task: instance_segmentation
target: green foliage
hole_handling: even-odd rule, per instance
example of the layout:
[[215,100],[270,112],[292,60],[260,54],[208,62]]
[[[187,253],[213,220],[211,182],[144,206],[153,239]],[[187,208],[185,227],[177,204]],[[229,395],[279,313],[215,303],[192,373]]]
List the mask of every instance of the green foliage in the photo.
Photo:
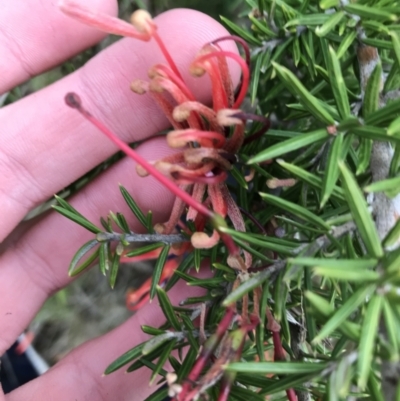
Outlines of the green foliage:
[[[220,233],[230,236],[238,246],[253,255],[252,270],[240,276],[240,283],[233,289],[237,273],[228,266],[226,246],[221,242],[212,249],[196,250],[181,260],[166,287],[161,288],[160,278],[173,240],[155,235],[149,218],[141,211],[126,190],[121,189],[123,197],[136,217],[149,232],[148,244],[134,250],[129,249],[133,236],[123,216],[110,214],[103,231],[87,220],[60,198],[56,210],[98,236],[80,249],[71,263],[70,274],[79,274],[98,256],[101,271],[108,275],[112,286],[117,278],[119,256],[125,251],[130,257],[161,248],[150,289],[150,297],[157,295],[167,323],[157,328],[144,328],[155,337],[123,355],[106,369],[106,375],[130,363],[129,372],[145,366],[153,370],[152,381],[159,374],[164,377],[163,365],[168,359],[180,380],[188,376],[198,356],[199,339],[202,334],[192,323],[201,313],[201,306],[191,306],[201,301],[208,307],[204,333],[211,339],[229,306],[236,305],[241,313],[245,297],[249,298],[250,310],[260,314],[261,322],[256,331],[250,331],[246,337],[240,359],[223,364],[222,372],[237,372],[231,392],[233,400],[269,395],[281,399],[289,388],[315,399],[340,400],[350,398],[385,399],[380,380],[383,360],[400,360],[399,250],[394,249],[400,235],[400,223],[393,226],[382,241],[366,194],[383,192],[391,198],[399,194],[400,84],[398,77],[400,58],[399,20],[400,3],[396,1],[370,0],[349,4],[335,0],[246,0],[248,16],[234,22],[222,17],[227,28],[251,44],[253,73],[249,96],[251,106],[258,114],[271,117],[273,128],[258,139],[243,146],[238,158],[245,163],[235,166],[228,186],[244,213],[246,233],[231,227],[219,227]],[[371,154],[376,141],[389,141],[395,149],[388,179],[373,182],[371,175]],[[170,303],[167,292],[179,278],[207,290],[204,297],[185,300],[181,306],[175,307]],[[269,315],[273,311],[286,360],[271,361],[276,346],[276,336]],[[191,272],[202,264],[214,267],[211,278],[196,278]],[[190,347],[184,357],[174,358],[172,350],[181,351],[186,346]],[[261,126],[255,121],[247,128],[249,137]],[[244,180],[249,168],[254,169],[255,175],[251,182]],[[366,49],[376,56],[368,59],[362,51]],[[268,184],[272,178],[278,183],[277,188]],[[121,233],[117,235],[110,225],[117,226]],[[85,255],[90,255],[83,264],[77,265]],[[209,390],[210,399],[216,399],[213,390]],[[119,242],[116,249],[109,245],[113,241]],[[188,240],[183,234],[175,242]],[[158,393],[148,399],[161,399]]]

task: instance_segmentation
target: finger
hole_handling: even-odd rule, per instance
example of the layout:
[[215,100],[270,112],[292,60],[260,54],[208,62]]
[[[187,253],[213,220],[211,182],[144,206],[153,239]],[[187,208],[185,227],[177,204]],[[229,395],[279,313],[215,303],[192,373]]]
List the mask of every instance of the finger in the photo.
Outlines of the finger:
[[[6,250],[0,258],[0,291],[2,295],[0,305],[0,355],[13,343],[18,335],[24,330],[48,296],[58,289],[63,287],[70,282],[67,272],[69,262],[81,245],[94,237],[91,233],[53,211],[33,227],[29,228],[23,236],[7,243]],[[143,228],[130,211],[119,192],[118,183],[124,185],[144,211],[153,210],[154,222],[166,220],[173,201],[173,196],[151,177],[142,178],[136,174],[134,162],[129,159],[123,159],[95,180],[72,199],[71,203],[78,211],[95,224],[99,221],[100,216],[105,217],[111,211],[124,213],[133,232],[143,231]],[[138,152],[145,158],[160,158],[171,152],[163,138],[156,138],[145,143],[138,148]]]
[[[4,216],[0,229],[0,242],[29,210],[81,176],[117,150],[79,115],[64,105],[64,94],[70,91],[78,92],[87,108],[101,119],[115,132],[125,140],[130,141],[146,138],[168,126],[168,122],[148,95],[139,96],[130,92],[128,83],[135,78],[146,78],[148,69],[156,63],[164,60],[154,41],[146,43],[128,39],[123,39],[100,54],[80,70],[55,84],[16,103],[0,110],[0,170],[2,174],[0,181],[0,202]],[[206,102],[210,97],[210,85],[207,77],[194,79],[188,76],[188,65],[203,44],[226,34],[225,29],[207,16],[192,10],[173,10],[158,17],[156,21],[161,35],[179,67],[200,101]],[[233,50],[232,44],[224,43],[227,49]],[[236,81],[238,77],[238,70],[234,69]]]
[[[154,300],[151,305],[147,305],[125,323],[111,332],[87,343],[71,352],[68,356],[39,378],[25,385],[5,397],[7,401],[28,401],[55,400],[59,401],[82,400],[99,400],[108,401],[119,400],[123,401],[134,400],[143,400],[156,389],[156,385],[148,387],[151,372],[148,368],[143,368],[133,373],[125,374],[126,367],[107,376],[102,377],[105,368],[114,360],[129,349],[150,338],[140,330],[141,325],[149,325],[157,328],[165,319],[158,305],[158,301]],[[168,293],[172,302],[175,306],[186,297],[192,297],[204,295],[204,289],[188,287],[185,283],[180,282]]]
[[[28,0],[22,4],[13,0],[2,0],[0,6],[0,94],[54,66],[96,43],[104,37],[103,33],[85,26],[67,17],[58,9],[56,1]],[[87,6],[112,15],[117,15],[117,2],[113,0],[86,0]]]

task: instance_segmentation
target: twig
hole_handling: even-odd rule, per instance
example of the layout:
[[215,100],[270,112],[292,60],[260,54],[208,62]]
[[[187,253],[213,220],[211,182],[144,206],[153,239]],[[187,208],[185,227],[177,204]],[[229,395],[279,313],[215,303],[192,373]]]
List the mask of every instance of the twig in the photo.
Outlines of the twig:
[[161,234],[138,234],[131,232],[130,234],[122,233],[123,234],[112,232],[103,232],[96,235],[96,239],[100,242],[115,241],[132,243],[149,242],[161,242],[167,244],[171,244],[185,242],[189,241],[187,237],[179,234],[171,234],[167,235]]

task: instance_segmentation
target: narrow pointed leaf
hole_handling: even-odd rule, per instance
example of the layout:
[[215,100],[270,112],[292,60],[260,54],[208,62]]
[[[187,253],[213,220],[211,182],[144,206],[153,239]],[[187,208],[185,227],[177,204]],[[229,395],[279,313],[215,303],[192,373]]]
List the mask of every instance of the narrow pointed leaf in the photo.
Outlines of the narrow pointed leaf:
[[227,365],[226,369],[230,371],[247,373],[258,374],[299,374],[300,371],[303,374],[317,372],[319,372],[327,368],[328,364],[326,363],[310,363],[288,362],[246,362],[248,363],[240,362],[235,362]]
[[167,295],[167,294],[161,287],[157,286],[156,288],[158,300],[159,300],[161,308],[163,312],[166,317],[168,322],[176,331],[180,331],[181,329],[181,325],[178,320],[176,316],[171,303]]
[[152,300],[156,294],[156,290],[160,280],[165,263],[168,257],[169,252],[170,248],[170,245],[165,245],[162,250],[156,262],[152,276],[152,281],[150,291],[150,299]]
[[106,369],[104,373],[106,375],[107,375],[119,369],[123,366],[131,362],[142,355],[142,350],[146,342],[145,342],[138,345],[126,352],[109,365]]
[[381,275],[377,272],[368,270],[350,270],[345,265],[338,267],[315,267],[312,272],[316,275],[333,279],[339,280],[343,280],[347,282],[359,282],[361,283],[374,282],[380,279]]
[[255,288],[261,285],[272,273],[272,271],[265,270],[263,272],[256,274],[244,282],[237,288],[228,295],[224,300],[222,305],[226,307],[231,305],[241,299],[244,295],[248,293]]
[[149,252],[153,251],[164,246],[164,243],[160,242],[155,243],[151,244],[150,244],[127,252],[125,256],[128,257],[132,257],[142,255]]
[[102,230],[93,224],[81,215],[71,211],[71,210],[55,205],[51,207],[61,214],[69,219],[85,228],[89,231],[96,234],[102,232]]
[[97,258],[98,254],[98,250],[91,254],[81,265],[77,266],[80,260],[90,251],[100,243],[96,240],[91,240],[86,243],[77,251],[72,260],[69,267],[68,271],[69,277],[73,277],[77,275],[87,268]]
[[359,4],[349,4],[344,6],[344,10],[351,14],[354,14],[367,19],[386,21],[395,21],[398,19],[395,13],[390,12],[385,10],[378,7],[371,7]]
[[[385,126],[389,121],[392,122],[396,117],[398,118],[400,114],[400,98],[392,101],[385,106],[371,113],[366,117],[365,122],[368,125],[381,126]],[[390,128],[388,130],[388,135],[392,135]]]
[[339,309],[335,310],[333,306],[328,304],[326,300],[310,292],[305,293],[308,300],[316,307],[321,308],[326,302],[325,308],[326,310],[330,309],[330,312],[325,316],[330,316],[329,320],[324,325],[313,340],[314,343],[318,343],[331,334],[335,330],[341,330],[353,338],[359,335],[356,328],[352,322],[347,321],[354,311],[358,309],[360,305],[364,303],[369,295],[371,294],[375,287],[373,285],[361,288],[351,295],[343,305]]
[[379,102],[382,83],[382,67],[379,62],[374,69],[371,75],[368,80],[365,91],[363,103],[363,115],[365,119],[372,113],[379,109]]
[[123,197],[125,201],[128,205],[130,209],[135,216],[142,225],[147,229],[148,229],[147,222],[147,220],[145,216],[137,204],[127,190],[121,185],[120,186],[120,190]]
[[360,142],[360,145],[358,151],[358,163],[357,167],[356,174],[357,175],[363,174],[368,168],[370,164],[371,155],[372,149],[372,145],[373,143],[371,139],[363,138],[362,138]]
[[330,227],[326,222],[316,215],[305,208],[301,206],[278,197],[268,194],[264,193],[260,193],[260,195],[266,202],[286,211],[295,215],[312,224],[314,224],[322,228],[329,229]]
[[340,22],[345,15],[344,11],[340,11],[332,14],[328,20],[322,25],[316,28],[314,33],[318,36],[323,37],[325,36],[335,28]]
[[399,136],[400,138],[400,117],[397,117],[396,119],[392,121],[387,130],[387,134],[390,136]]
[[168,399],[168,393],[169,389],[167,387],[163,387],[154,391],[151,395],[147,397],[144,401],[163,401]]
[[[318,176],[312,173],[293,164],[288,163],[281,159],[277,159],[277,163],[298,178],[302,180],[311,186],[321,191],[323,184],[323,180]],[[332,196],[340,200],[344,200],[344,194],[343,189],[334,184],[332,191]],[[342,157],[343,159],[343,154]]]
[[176,338],[176,333],[175,333],[171,331],[166,331],[161,334],[155,336],[145,343],[142,349],[142,355],[148,355],[156,349],[162,346],[167,342],[171,342],[172,339]]
[[395,31],[390,31],[390,33],[389,33],[392,39],[392,42],[395,55],[397,62],[400,66],[400,39],[399,34]]
[[327,112],[325,108],[321,107],[319,100],[309,92],[295,75],[288,69],[274,62],[273,61],[273,65],[278,75],[287,88],[292,94],[298,98],[311,114],[326,125],[333,125],[335,122],[332,116]]
[[312,267],[333,268],[340,268],[343,266],[349,270],[354,269],[358,270],[369,269],[373,268],[378,264],[378,259],[374,259],[370,258],[366,259],[335,259],[317,258],[299,257],[295,257],[297,258],[288,259],[288,263],[294,263],[300,265]]
[[383,241],[383,245],[385,248],[389,248],[400,242],[400,219],[398,219],[396,223],[391,229]]
[[335,8],[333,7],[339,6],[340,2],[340,0],[321,0],[319,4],[321,9],[325,10],[331,8]]
[[279,143],[272,146],[262,151],[248,160],[248,164],[258,163],[278,157],[293,151],[310,145],[320,140],[327,139],[329,135],[326,129],[321,129],[310,133],[302,134]]
[[338,134],[334,139],[329,151],[326,170],[322,180],[322,193],[321,208],[325,205],[334,190],[337,181],[340,173],[338,166],[338,162],[342,159],[344,143],[343,142],[343,134]]
[[116,281],[118,273],[119,268],[119,264],[121,256],[119,252],[115,251],[117,252],[114,252],[113,259],[111,264],[110,275],[109,280],[111,288],[114,288]]
[[359,230],[362,239],[370,255],[378,258],[383,256],[383,250],[381,244],[374,222],[370,213],[365,199],[353,176],[344,163],[340,162],[339,165],[343,179],[343,186],[345,191],[345,195],[355,222]]
[[390,193],[395,194],[399,192],[400,192],[400,176],[383,180],[375,182],[371,184],[364,188],[364,191],[369,193],[378,192],[390,191]]
[[176,343],[176,339],[175,339],[171,341],[165,346],[165,347],[156,364],[156,366],[152,373],[149,385],[152,385],[154,381],[163,367],[171,353]]
[[337,55],[338,59],[341,59],[349,48],[353,44],[357,37],[357,33],[356,30],[351,30],[344,38],[341,42],[337,51]]
[[109,262],[108,258],[109,252],[109,246],[107,242],[104,242],[100,244],[99,253],[99,266],[100,270],[103,275],[106,275],[106,272],[109,268]]
[[361,333],[357,365],[358,376],[358,384],[362,390],[366,387],[371,368],[378,330],[378,326],[381,314],[384,298],[380,295],[374,295],[369,302],[367,308]]
[[[330,45],[329,48],[324,51],[326,62],[328,68],[328,72],[330,77],[330,82],[333,93],[339,114],[342,120],[348,118],[351,114],[349,101],[347,93],[346,85],[344,81],[341,68],[338,57],[335,52]],[[327,46],[326,45],[324,40],[320,40],[323,42],[323,47]]]

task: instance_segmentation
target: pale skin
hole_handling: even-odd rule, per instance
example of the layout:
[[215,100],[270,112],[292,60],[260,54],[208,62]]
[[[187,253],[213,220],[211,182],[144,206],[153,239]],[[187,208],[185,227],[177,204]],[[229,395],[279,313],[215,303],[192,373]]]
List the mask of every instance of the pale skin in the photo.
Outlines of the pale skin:
[[[130,142],[150,138],[169,125],[149,96],[139,96],[129,91],[129,82],[135,78],[146,79],[148,67],[164,60],[153,41],[146,43],[131,39],[123,39],[98,55],[81,69],[46,88],[0,110],[0,242],[0,356],[26,327],[49,296],[70,282],[67,273],[68,263],[80,245],[92,237],[90,233],[55,213],[49,213],[37,220],[19,224],[26,213],[81,176],[117,150],[114,146],[77,113],[66,106],[63,99],[67,92],[73,91],[79,94],[85,106],[123,139]],[[143,370],[127,375],[123,369],[106,377],[101,377],[105,367],[122,353],[148,338],[140,329],[140,324],[158,326],[163,318],[157,302],[153,302],[112,332],[89,342],[76,349],[43,376],[5,396],[0,389],[0,401],[142,400],[155,389],[147,386],[150,370]],[[0,94],[60,63],[100,40],[103,34],[63,15],[52,0],[1,0],[0,5]],[[174,197],[152,178],[138,178],[132,161],[124,158],[74,197],[70,203],[94,223],[111,209],[130,215],[119,192],[118,182],[126,187],[144,210],[152,209],[156,220],[166,221]],[[156,18],[159,31],[185,78],[188,65],[204,43],[227,34],[224,28],[207,16],[188,10],[174,10]],[[170,151],[162,139],[149,139],[137,151],[147,159],[156,160]],[[211,94],[207,78],[188,81],[199,100],[207,102]],[[118,13],[115,0],[86,0],[85,5],[112,15]],[[187,296],[200,295],[200,290],[189,289],[183,284],[178,284],[169,296],[175,304]],[[133,231],[140,229],[140,224],[132,217],[130,223]],[[234,46],[227,43],[226,49],[233,50]]]

